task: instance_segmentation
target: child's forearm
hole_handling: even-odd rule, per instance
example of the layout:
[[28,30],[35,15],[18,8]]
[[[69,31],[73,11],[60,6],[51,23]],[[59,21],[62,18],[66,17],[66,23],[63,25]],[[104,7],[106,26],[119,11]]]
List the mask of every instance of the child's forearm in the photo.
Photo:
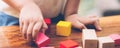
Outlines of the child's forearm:
[[64,16],[66,17],[72,15],[72,14],[76,14],[78,10],[79,6],[80,0],[68,0],[66,5],[64,13],[65,13]]
[[34,1],[30,0],[2,0],[12,7],[18,10],[19,12],[24,6],[28,5],[33,4],[35,4]]

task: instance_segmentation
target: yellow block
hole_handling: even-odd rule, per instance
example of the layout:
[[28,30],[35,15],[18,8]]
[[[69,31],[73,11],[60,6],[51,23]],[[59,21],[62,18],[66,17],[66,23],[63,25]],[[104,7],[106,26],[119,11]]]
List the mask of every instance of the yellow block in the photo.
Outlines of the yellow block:
[[69,36],[71,33],[71,22],[63,21],[59,21],[57,24],[56,29],[57,27],[56,32],[57,30],[56,34],[62,36]]

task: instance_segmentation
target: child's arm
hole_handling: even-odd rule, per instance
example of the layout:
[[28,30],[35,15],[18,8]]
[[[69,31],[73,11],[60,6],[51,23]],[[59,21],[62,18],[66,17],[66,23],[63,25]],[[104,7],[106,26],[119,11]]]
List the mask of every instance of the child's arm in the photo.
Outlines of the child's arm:
[[65,20],[68,21],[72,22],[73,27],[80,29],[85,29],[86,28],[85,25],[88,24],[94,24],[96,28],[96,29],[101,30],[101,26],[100,28],[98,21],[98,18],[94,17],[96,16],[90,17],[83,17],[85,18],[78,16],[77,12],[79,7],[80,0],[68,0],[65,8],[65,13],[64,17],[65,15]]
[[47,27],[46,23],[43,21],[43,17],[40,9],[32,0],[4,0],[7,4],[20,11],[20,19],[19,17],[20,25],[20,30],[23,34],[23,36],[27,39],[29,40],[27,41],[32,41],[32,39],[34,39],[36,35],[39,31],[40,29],[43,33],[47,28]]
[[12,7],[13,7],[18,10],[21,10],[22,7],[28,4],[30,4],[35,3],[31,0],[2,0],[5,2]]

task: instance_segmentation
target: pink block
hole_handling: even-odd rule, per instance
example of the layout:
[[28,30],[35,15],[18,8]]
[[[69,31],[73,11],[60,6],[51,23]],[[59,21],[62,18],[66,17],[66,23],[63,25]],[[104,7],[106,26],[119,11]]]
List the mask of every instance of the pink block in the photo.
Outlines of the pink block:
[[50,25],[48,24],[51,24],[51,19],[47,18],[44,19],[45,23],[46,21],[46,24]]
[[78,46],[78,43],[72,40],[68,40],[60,42],[60,48],[74,48]]
[[108,36],[110,37],[115,41],[115,45],[120,45],[120,35],[118,34],[112,34]]
[[56,48],[54,47],[40,47],[43,48]]
[[50,38],[45,35],[44,33],[40,32],[39,32],[37,36],[35,41],[38,47],[41,48],[39,47],[44,47],[50,43]]

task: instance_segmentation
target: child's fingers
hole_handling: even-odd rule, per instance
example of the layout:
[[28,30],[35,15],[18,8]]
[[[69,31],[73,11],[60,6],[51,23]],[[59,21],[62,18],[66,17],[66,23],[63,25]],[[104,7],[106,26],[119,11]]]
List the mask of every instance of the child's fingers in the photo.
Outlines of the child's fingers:
[[26,35],[27,36],[27,40],[30,41],[32,41],[32,36],[33,28],[35,24],[34,22],[33,22],[29,24]]
[[48,30],[48,27],[46,23],[44,22],[43,21],[42,32],[46,33],[45,32],[47,28]]
[[23,25],[22,32],[23,35],[26,40],[27,36],[26,35],[28,27],[28,22],[25,22],[21,25]]
[[99,20],[96,16],[94,19],[93,17],[93,23],[97,30],[102,30],[102,29],[99,24]]
[[86,26],[83,24],[79,22],[75,22],[77,23],[73,23],[73,25],[75,28],[82,29],[86,29]]
[[20,26],[20,32],[22,32],[23,26],[23,22],[20,18],[19,22]]
[[79,25],[80,29],[87,29],[87,27],[83,24],[81,24]]
[[95,26],[97,30],[102,30],[102,28],[100,26],[98,21],[96,21],[95,23],[94,21],[94,26]]
[[38,33],[41,28],[42,24],[42,22],[37,22],[33,28],[32,34],[32,38],[35,39],[35,37],[36,37]]

